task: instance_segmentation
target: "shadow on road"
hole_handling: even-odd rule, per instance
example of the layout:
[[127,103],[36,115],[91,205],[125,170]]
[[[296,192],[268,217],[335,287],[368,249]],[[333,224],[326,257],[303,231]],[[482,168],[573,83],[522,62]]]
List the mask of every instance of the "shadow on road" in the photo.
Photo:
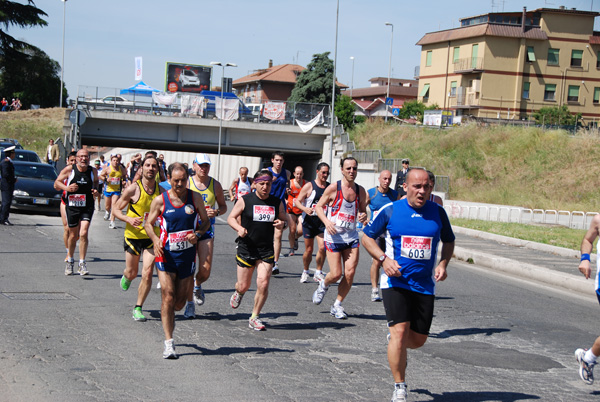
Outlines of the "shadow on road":
[[490,336],[494,334],[506,332],[510,332],[510,329],[502,328],[465,328],[461,329],[457,329],[447,330],[443,331],[438,334],[431,334],[430,336],[431,338],[446,339],[455,336],[466,336],[480,334],[485,334],[486,336]]
[[445,392],[442,394],[435,394],[423,389],[417,389],[410,391],[413,393],[417,393],[427,395],[433,398],[431,401],[436,402],[453,402],[457,401],[466,402],[473,402],[496,401],[510,402],[523,400],[540,399],[540,397],[535,395],[521,393],[507,392],[485,392],[480,391],[466,392]]
[[[197,355],[215,355],[226,356],[236,354],[254,353],[260,355],[269,353],[282,352],[292,353],[295,350],[289,349],[272,348],[252,347],[220,347],[214,350],[204,348],[194,344],[178,344],[177,347],[179,356]],[[185,347],[189,347],[198,351],[197,353],[192,352],[190,353],[180,353],[181,349]]]

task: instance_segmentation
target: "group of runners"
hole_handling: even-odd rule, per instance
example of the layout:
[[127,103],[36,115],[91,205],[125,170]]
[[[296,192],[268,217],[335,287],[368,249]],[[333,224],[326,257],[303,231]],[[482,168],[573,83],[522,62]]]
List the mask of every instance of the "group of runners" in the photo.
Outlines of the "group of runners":
[[[289,255],[294,253],[297,238],[302,235],[305,245],[301,283],[310,282],[309,266],[315,253],[317,266],[312,279],[318,284],[311,300],[317,305],[323,301],[330,286],[338,281],[337,294],[330,308],[330,314],[339,319],[348,318],[342,304],[351,289],[359,258],[358,222],[364,225],[363,245],[373,258],[371,270],[373,301],[383,300],[390,333],[388,359],[394,379],[394,399],[403,401],[408,393],[405,382],[406,350],[422,346],[427,338],[433,315],[435,283],[446,278],[446,267],[452,255],[454,236],[444,209],[430,200],[433,184],[427,172],[417,168],[409,171],[404,187],[408,195],[402,200],[390,186],[391,172],[381,172],[378,186],[368,191],[355,182],[358,171],[358,162],[352,157],[341,160],[342,179],[334,183],[327,182],[331,166],[322,162],[317,167],[314,180],[304,181],[302,167],[294,168],[294,174],[283,168],[284,154],[276,151],[272,156],[270,168],[258,170],[250,181],[247,168],[240,169],[240,175],[227,190],[236,201],[226,221],[237,234],[237,278],[229,306],[235,309],[239,307],[256,271],[256,289],[249,327],[255,330],[266,330],[259,316],[267,298],[271,275],[277,274],[283,231],[289,226]],[[75,245],[79,241],[79,274],[88,274],[85,259],[88,242],[87,238],[100,178],[106,183],[110,197],[110,218],[126,222],[124,234],[125,268],[119,285],[125,292],[138,274],[140,257],[143,257],[142,275],[132,316],[136,321],[144,321],[143,305],[152,285],[153,270],[157,268],[161,291],[161,318],[165,336],[163,359],[177,359],[173,337],[175,312],[185,307],[184,317],[195,317],[195,305],[202,305],[206,299],[201,285],[210,277],[214,245],[214,225],[216,217],[226,214],[227,208],[221,184],[209,175],[211,162],[207,154],[198,154],[193,163],[193,176],[182,163],[172,163],[165,174],[154,152],[147,153],[130,185],[124,188],[115,200],[109,186],[123,177],[118,158],[111,158],[111,164],[100,173],[90,164],[88,151],[81,149],[74,156],[75,162],[61,171],[54,185],[64,191],[65,212],[68,229],[66,238],[67,258],[65,274],[73,274]],[[440,263],[436,263],[437,243],[443,241]],[[326,258],[330,271],[324,275],[323,266]],[[383,271],[377,285],[377,271],[381,266]],[[372,209],[369,222],[367,208]]]

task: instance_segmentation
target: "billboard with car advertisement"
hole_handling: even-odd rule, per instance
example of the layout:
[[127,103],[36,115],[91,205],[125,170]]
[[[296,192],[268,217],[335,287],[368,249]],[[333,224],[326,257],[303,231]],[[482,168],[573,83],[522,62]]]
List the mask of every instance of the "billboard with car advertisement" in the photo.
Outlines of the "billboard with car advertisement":
[[166,75],[165,92],[174,92],[195,93],[199,94],[203,90],[210,90],[211,84],[211,80],[212,66],[208,66],[188,64],[167,62],[166,65]]

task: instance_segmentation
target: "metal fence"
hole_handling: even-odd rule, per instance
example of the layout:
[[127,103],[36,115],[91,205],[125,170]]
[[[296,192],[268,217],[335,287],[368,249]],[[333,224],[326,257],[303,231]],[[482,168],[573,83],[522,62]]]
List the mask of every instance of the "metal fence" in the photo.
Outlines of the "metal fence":
[[[179,93],[173,105],[165,106],[154,103],[151,96],[135,95],[120,95],[120,89],[101,87],[79,86],[78,93],[75,103],[79,108],[90,109],[100,109],[106,111],[125,113],[152,114],[166,116],[214,118],[214,107],[205,109],[202,115],[181,114],[181,95],[188,95]],[[238,120],[267,124],[276,124],[297,125],[296,120],[307,122],[318,116],[322,112],[323,119],[317,126],[330,127],[330,104],[319,104],[281,101],[285,106],[285,112],[281,120],[272,120],[265,117],[262,112],[263,108],[251,110],[240,100],[240,112]]]
[[444,207],[450,217],[459,218],[501,222],[529,224],[550,224],[559,225],[575,229],[587,229],[592,219],[599,212],[590,212],[558,210],[531,209],[527,208],[489,205],[462,205],[458,202],[454,201],[450,201],[445,203]]

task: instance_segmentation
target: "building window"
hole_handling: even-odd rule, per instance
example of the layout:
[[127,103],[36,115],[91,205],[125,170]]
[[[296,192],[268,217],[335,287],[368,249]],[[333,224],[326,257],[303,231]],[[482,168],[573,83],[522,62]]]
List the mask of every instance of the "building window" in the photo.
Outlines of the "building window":
[[471,68],[475,69],[476,67],[477,69],[478,53],[478,44],[473,44],[472,47],[472,52],[471,59],[472,57],[471,64]]
[[550,65],[559,65],[559,49],[555,49],[550,48],[548,51],[547,64]]
[[533,46],[528,46],[527,49],[527,62],[534,62],[536,61],[535,57],[534,48]]
[[457,81],[452,81],[451,83],[450,92],[449,96],[451,97],[455,97],[456,95]]
[[594,88],[593,103],[596,104],[600,103],[600,87],[596,87]]
[[568,92],[567,101],[570,102],[578,102],[579,93],[580,87],[578,86],[570,85],[568,88]]
[[421,92],[420,92],[419,96],[423,98],[423,101],[427,101],[428,97],[429,99],[429,94],[430,84],[424,84],[424,85]]
[[572,50],[571,59],[571,67],[581,67],[582,65],[583,50]]
[[546,84],[545,86],[544,99],[546,101],[555,101],[556,84]]
[[426,65],[427,67],[432,65],[432,51],[427,51],[426,56]]
[[453,56],[453,63],[458,63],[459,59],[460,51],[460,47],[454,47]]
[[523,85],[523,89],[522,98],[527,99],[529,99],[530,86],[530,82],[524,82]]
[[597,60],[596,65],[597,69],[600,69],[600,51],[598,51],[597,54]]

